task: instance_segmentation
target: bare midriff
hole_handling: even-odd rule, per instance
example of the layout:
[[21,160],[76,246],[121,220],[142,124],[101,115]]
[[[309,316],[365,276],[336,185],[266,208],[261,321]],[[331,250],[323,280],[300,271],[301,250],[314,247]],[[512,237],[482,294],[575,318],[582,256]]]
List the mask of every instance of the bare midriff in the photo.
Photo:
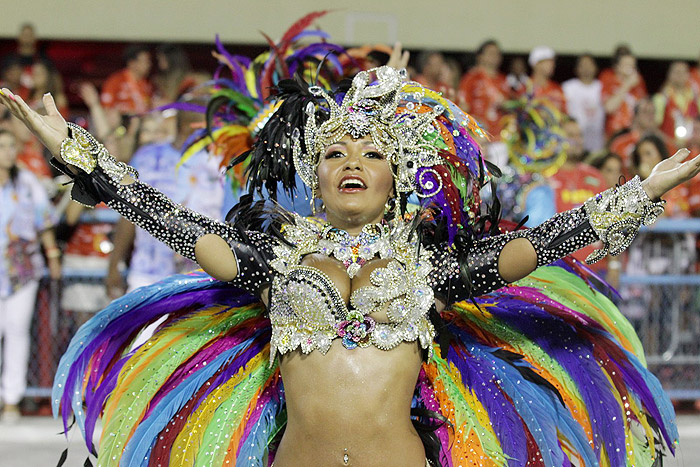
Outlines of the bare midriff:
[[[305,355],[299,350],[280,356],[280,371],[284,383],[287,412],[287,424],[274,461],[275,467],[318,466],[409,467],[425,467],[425,452],[421,439],[411,423],[410,414],[411,404],[422,361],[422,350],[417,342],[405,342],[388,351],[372,347],[348,349],[343,346],[341,339],[335,339],[326,355],[317,350]],[[370,260],[351,281],[342,264],[323,255],[312,254],[305,257],[302,264],[320,269],[332,279],[339,293],[347,302],[353,290],[370,284],[370,272],[379,267],[385,267],[388,260]],[[378,310],[371,315],[379,322],[388,322],[386,310]]]
[[387,352],[374,347],[346,349],[337,338],[326,354],[316,351],[306,355],[298,351],[287,354],[280,359],[280,367],[285,389],[288,419],[286,428],[275,458],[275,467],[311,466],[425,467],[425,451],[422,443],[410,420],[411,402],[421,364],[421,350],[416,342],[406,342]]

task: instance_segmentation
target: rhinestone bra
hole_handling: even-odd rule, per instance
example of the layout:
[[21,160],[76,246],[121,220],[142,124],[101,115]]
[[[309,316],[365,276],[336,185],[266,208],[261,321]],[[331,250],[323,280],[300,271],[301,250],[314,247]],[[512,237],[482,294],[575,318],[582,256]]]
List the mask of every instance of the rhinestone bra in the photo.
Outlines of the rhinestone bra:
[[[432,268],[429,251],[418,248],[418,241],[410,239],[409,225],[400,221],[391,225],[381,224],[372,227],[371,241],[359,247],[376,253],[378,257],[391,259],[387,265],[373,270],[369,277],[371,285],[360,287],[351,294],[349,307],[332,280],[323,272],[316,268],[302,265],[301,261],[306,254],[319,253],[334,256],[336,252],[344,257],[346,245],[333,242],[339,237],[347,239],[348,235],[310,220],[295,216],[296,223],[285,226],[283,233],[290,245],[280,243],[273,248],[274,258],[270,264],[276,273],[271,285],[269,311],[272,326],[271,349],[271,362],[278,353],[283,354],[300,348],[304,354],[316,350],[326,353],[334,339],[340,338],[347,349],[373,345],[382,350],[389,350],[404,342],[418,341],[422,348],[430,350],[435,331],[427,315],[434,302],[433,290],[428,283],[428,276]],[[379,309],[385,309],[390,322],[377,322],[371,315]],[[364,256],[362,262],[371,259]]]

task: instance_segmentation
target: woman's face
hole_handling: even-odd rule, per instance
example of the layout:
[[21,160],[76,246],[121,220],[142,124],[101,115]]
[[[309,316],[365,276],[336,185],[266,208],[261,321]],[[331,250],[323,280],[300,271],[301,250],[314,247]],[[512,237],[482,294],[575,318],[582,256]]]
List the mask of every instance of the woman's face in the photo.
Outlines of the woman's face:
[[657,148],[654,144],[648,141],[644,141],[638,148],[639,158],[638,175],[644,180],[649,176],[652,170],[658,163],[662,161],[662,157]]
[[41,63],[37,63],[32,66],[32,76],[35,88],[45,88],[48,86],[49,78],[49,72],[45,65]]
[[603,165],[600,170],[606,182],[607,188],[613,187],[617,184],[620,179],[622,175],[622,164],[619,158],[613,157],[609,157]]
[[5,170],[10,170],[15,165],[17,157],[17,149],[16,138],[10,134],[5,133],[0,135],[0,169]]
[[344,229],[354,235],[366,224],[380,222],[384,215],[385,203],[393,194],[393,172],[384,155],[380,153],[369,135],[356,140],[347,135],[339,141],[329,146],[321,156],[317,171],[319,183],[319,197],[324,201],[327,220],[336,227]]

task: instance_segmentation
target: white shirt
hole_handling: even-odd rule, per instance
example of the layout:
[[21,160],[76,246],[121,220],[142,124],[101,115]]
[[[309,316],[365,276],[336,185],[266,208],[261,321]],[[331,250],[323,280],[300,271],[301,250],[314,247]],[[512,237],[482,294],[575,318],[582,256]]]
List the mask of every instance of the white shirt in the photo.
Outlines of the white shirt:
[[564,82],[562,86],[566,99],[569,114],[579,123],[583,134],[585,149],[589,151],[597,151],[603,148],[605,141],[604,136],[605,114],[601,94],[602,85],[600,81],[596,79],[591,84],[585,84],[577,78],[573,78]]

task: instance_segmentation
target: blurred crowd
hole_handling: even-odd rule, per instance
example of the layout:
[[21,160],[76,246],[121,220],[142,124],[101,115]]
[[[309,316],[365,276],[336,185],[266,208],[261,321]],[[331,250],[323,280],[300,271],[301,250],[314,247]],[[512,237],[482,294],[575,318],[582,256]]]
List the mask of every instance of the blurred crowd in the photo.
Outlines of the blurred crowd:
[[[612,67],[599,71],[595,56],[586,53],[577,58],[575,75],[561,83],[554,81],[557,53],[548,46],[535,47],[526,57],[514,57],[504,71],[502,50],[496,40],[487,40],[475,52],[475,65],[463,71],[460,62],[437,51],[423,51],[410,57],[409,77],[443,93],[476,119],[490,137],[482,142],[486,156],[501,167],[510,165],[503,134],[509,101],[525,97],[545,100],[562,113],[561,127],[566,139],[566,158],[555,173],[543,173],[528,193],[517,200],[512,213],[530,216],[530,224],[583,203],[586,199],[635,175],[645,178],[655,164],[685,146],[695,155],[700,151],[700,72],[697,65],[675,60],[668,65],[666,81],[654,95],[649,93],[630,46],[618,46],[612,53]],[[0,335],[2,339],[0,393],[5,421],[19,417],[18,405],[24,392],[30,345],[27,338],[41,276],[63,281],[60,297],[55,297],[73,329],[109,302],[127,291],[174,273],[188,271],[195,266],[100,204],[92,211],[70,199],[68,180],[49,165],[50,156],[32,135],[0,107]],[[177,168],[188,136],[205,125],[202,113],[161,108],[186,96],[187,102],[205,106],[197,87],[211,78],[211,70],[193,70],[186,52],[174,43],[157,46],[131,45],[124,50],[120,69],[101,82],[83,81],[75,89],[83,105],[70,107],[63,84],[65,78],[44,53],[32,24],[24,24],[17,37],[15,52],[0,58],[0,86],[9,88],[39,112],[43,111],[42,96],[50,91],[62,115],[87,127],[118,159],[136,167],[142,179],[174,199],[210,216],[221,219],[237,198],[222,180],[221,159],[203,148]],[[620,273],[696,273],[696,236],[684,233],[670,237],[647,235],[625,257],[608,259],[598,270],[617,286]],[[667,198],[666,217],[700,217],[700,184],[696,182],[676,188]],[[650,301],[648,290],[621,289],[631,315]],[[669,250],[683,258],[683,264],[671,264]]]

